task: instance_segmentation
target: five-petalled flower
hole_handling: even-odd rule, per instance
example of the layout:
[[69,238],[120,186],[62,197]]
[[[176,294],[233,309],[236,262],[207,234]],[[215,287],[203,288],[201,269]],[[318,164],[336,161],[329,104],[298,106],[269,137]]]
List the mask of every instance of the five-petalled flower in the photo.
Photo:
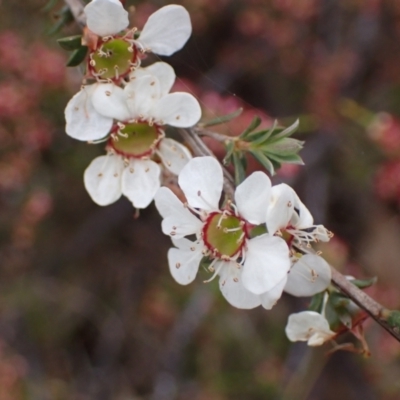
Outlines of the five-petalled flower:
[[[229,303],[239,308],[253,308],[261,305],[267,309],[271,309],[281,295],[286,282],[290,265],[289,250],[287,244],[282,238],[265,234],[251,238],[249,233],[252,226],[266,223],[265,205],[269,203],[271,194],[271,183],[267,175],[259,171],[253,173],[236,188],[234,202],[228,201],[221,209],[219,205],[223,184],[223,171],[217,160],[211,157],[198,157],[189,161],[179,175],[178,182],[188,202],[182,203],[172,191],[165,187],[160,188],[155,197],[156,206],[163,218],[162,225],[163,232],[171,237],[175,246],[168,251],[168,260],[171,273],[178,283],[186,285],[193,281],[199,268],[200,261],[205,257],[210,262],[208,268],[213,274],[212,278],[219,274],[219,282],[221,291]],[[197,238],[193,241],[184,237],[193,235]]]
[[151,15],[139,34],[136,28],[126,30],[129,24],[128,14],[119,0],[92,0],[85,8],[88,30],[98,36],[95,40],[87,40],[90,51],[88,61],[88,77],[93,77],[100,81],[111,81],[118,82],[139,66],[144,53],[150,51],[160,55],[168,56],[181,49],[191,35],[191,24],[190,17],[185,8],[179,5],[168,5],[161,8]]

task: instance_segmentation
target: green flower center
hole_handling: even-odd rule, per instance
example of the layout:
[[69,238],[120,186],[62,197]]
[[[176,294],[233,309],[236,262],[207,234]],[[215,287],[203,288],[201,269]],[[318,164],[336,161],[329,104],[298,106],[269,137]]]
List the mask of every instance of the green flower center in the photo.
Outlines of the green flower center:
[[112,135],[108,144],[115,150],[116,153],[129,158],[140,158],[152,155],[156,146],[162,137],[162,132],[159,126],[155,125],[150,126],[147,122],[141,122],[137,123],[132,123],[124,124],[122,127],[117,125],[112,132]]
[[137,56],[137,48],[123,38],[115,38],[104,42],[100,38],[100,45],[95,51],[90,54],[89,65],[89,70],[95,75],[102,79],[118,79],[128,74],[131,70],[132,65],[135,63]]
[[239,217],[225,213],[212,213],[208,218],[203,228],[203,240],[206,246],[212,253],[212,254],[221,258],[230,258],[239,252],[243,247],[247,234],[244,221]]

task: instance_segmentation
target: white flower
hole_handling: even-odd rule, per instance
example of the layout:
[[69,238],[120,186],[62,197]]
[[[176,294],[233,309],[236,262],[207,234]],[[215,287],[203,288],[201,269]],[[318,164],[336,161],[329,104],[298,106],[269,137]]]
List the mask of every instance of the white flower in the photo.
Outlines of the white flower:
[[196,99],[188,93],[168,93],[175,79],[174,71],[167,63],[158,62],[145,69],[138,69],[133,73],[131,82],[122,89],[113,84],[96,84],[84,89],[72,98],[66,108],[67,132],[70,136],[82,140],[99,140],[111,133],[107,143],[108,155],[96,158],[85,171],[84,178],[85,186],[93,200],[98,204],[104,206],[116,201],[123,193],[137,208],[146,208],[160,186],[160,166],[150,158],[157,154],[164,166],[174,174],[178,174],[191,157],[186,147],[171,139],[165,137],[162,125],[167,124],[177,127],[187,127],[195,124],[201,116],[201,109]]
[[313,311],[304,311],[289,316],[287,325],[285,329],[286,334],[290,341],[307,341],[308,346],[320,346],[325,342],[334,338],[337,334],[330,329],[327,319],[322,315]]
[[129,31],[125,31],[129,24],[128,14],[119,0],[93,0],[85,8],[88,29],[100,37],[90,47],[88,71],[91,75],[101,80],[113,80],[118,81],[140,65],[141,53],[150,51],[160,55],[168,56],[181,49],[191,35],[191,26],[190,17],[185,8],[179,5],[168,5],[161,8],[151,15],[141,31],[139,38],[135,38],[136,27]]
[[[265,223],[265,204],[269,203],[271,192],[271,184],[267,175],[261,172],[255,172],[235,189],[235,205],[229,201],[221,210],[219,203],[223,187],[223,175],[221,165],[213,157],[199,157],[189,161],[179,174],[179,184],[188,202],[183,204],[169,188],[161,187],[155,197],[156,206],[163,218],[162,229],[164,233],[171,236],[175,247],[168,251],[168,260],[171,273],[178,283],[185,285],[193,281],[196,275],[203,257],[207,257],[210,262],[208,269],[215,274],[210,280],[219,275],[220,289],[227,300],[233,305],[239,308],[253,308],[261,304],[268,309],[272,308],[281,295],[287,279],[287,273],[290,267],[289,250],[286,243],[283,239],[265,234],[250,239],[249,230],[252,226]],[[195,234],[197,240],[191,241],[184,237]]]
[[328,230],[321,225],[315,225],[311,214],[292,188],[285,184],[280,184],[272,187],[272,192],[271,201],[267,210],[267,219],[266,224],[269,234],[273,235],[277,233],[282,234],[287,241],[292,250],[292,258],[293,264],[284,290],[288,293],[297,296],[311,296],[324,290],[329,286],[331,279],[331,269],[328,263],[321,256],[314,254],[306,254],[299,257],[298,251],[303,252],[307,250],[311,242],[325,241],[329,241],[332,235]]

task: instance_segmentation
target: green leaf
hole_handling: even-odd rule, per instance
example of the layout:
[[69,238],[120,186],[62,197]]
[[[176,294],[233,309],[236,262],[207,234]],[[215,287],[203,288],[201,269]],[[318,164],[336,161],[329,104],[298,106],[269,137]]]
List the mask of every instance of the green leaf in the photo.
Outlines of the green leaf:
[[205,122],[201,122],[197,125],[201,128],[212,126],[228,122],[237,117],[243,112],[243,108],[239,108],[239,109],[233,112],[232,113],[217,117],[209,121]]
[[230,141],[225,144],[226,154],[223,160],[223,164],[226,166],[230,164],[232,160],[232,156],[235,148],[235,145],[233,141]]
[[[249,133],[246,138],[247,140],[248,141],[253,143],[262,142],[270,137],[272,133],[276,128],[277,124],[277,122],[275,119],[273,126],[268,129],[256,132]],[[261,136],[264,139],[260,140]]]
[[270,153],[284,156],[298,153],[303,147],[304,142],[291,138],[285,138],[272,143],[267,143],[257,146],[257,149]]
[[271,175],[274,175],[275,173],[275,169],[273,164],[266,155],[259,151],[250,151],[250,152],[266,169]]
[[259,116],[255,116],[248,127],[241,133],[239,137],[242,139],[246,139],[250,132],[254,131],[261,123],[262,122],[260,117]]
[[234,152],[233,155],[233,160],[235,175],[235,182],[236,186],[243,182],[246,177],[245,166],[243,160],[243,159],[238,152]]
[[86,46],[82,46],[78,49],[73,51],[73,52],[69,58],[66,65],[69,67],[72,67],[77,66],[85,59],[88,49],[88,47]]
[[304,163],[302,159],[299,155],[295,154],[289,155],[288,156],[282,155],[270,154],[266,152],[265,154],[270,160],[272,162],[274,161],[280,164],[284,163],[291,164],[304,165]]
[[273,132],[271,136],[275,139],[279,139],[287,137],[294,133],[298,128],[299,126],[299,120],[297,119],[293,124],[279,132],[275,131],[276,132]]
[[324,293],[324,291],[313,296],[312,298],[309,306],[308,309],[312,311],[321,312],[323,303]]
[[338,292],[332,292],[329,297],[329,300],[328,300],[335,310],[336,309],[346,307],[350,304],[350,300],[346,297],[342,295]]
[[48,35],[52,35],[58,32],[65,25],[75,20],[68,6],[65,6],[55,15],[58,16],[58,20],[56,22],[47,32]]
[[48,2],[42,9],[43,12],[48,12],[55,7],[55,6],[59,0],[49,0]]
[[57,40],[58,44],[65,50],[70,51],[76,50],[82,47],[82,36],[80,35],[75,35],[73,36],[72,36],[61,38]]
[[355,279],[350,280],[351,283],[361,289],[363,289],[371,286],[377,282],[377,277],[373,277],[373,278],[363,280]]

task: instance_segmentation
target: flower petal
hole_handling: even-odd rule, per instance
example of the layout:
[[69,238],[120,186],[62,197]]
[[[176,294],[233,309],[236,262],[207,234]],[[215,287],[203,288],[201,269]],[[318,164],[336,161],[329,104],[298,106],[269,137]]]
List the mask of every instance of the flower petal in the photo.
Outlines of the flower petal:
[[113,123],[113,119],[98,113],[93,106],[91,98],[95,85],[92,85],[84,87],[76,94],[69,101],[65,110],[66,126],[66,133],[72,138],[83,141],[91,141],[100,139],[106,136],[111,129]]
[[138,68],[130,75],[133,76],[140,70],[143,70],[142,74],[151,74],[159,80],[160,84],[160,97],[167,95],[171,89],[175,81],[176,76],[173,68],[168,64],[164,62],[157,62],[145,68]]
[[308,341],[308,345],[313,346],[321,345],[326,341],[334,337],[336,332],[331,331],[329,324],[325,317],[318,313],[313,311],[304,311],[289,316],[287,325],[285,329],[286,334],[290,341]]
[[168,261],[171,274],[178,283],[182,285],[186,285],[190,283],[195,279],[199,266],[201,260],[203,256],[202,251],[202,246],[198,243],[189,241],[188,239],[183,238],[172,242],[179,248],[171,248],[168,252]]
[[271,308],[275,305],[282,295],[283,290],[287,280],[287,276],[285,276],[276,286],[267,292],[260,295],[261,303],[263,307],[264,308],[268,310],[273,309]]
[[146,119],[152,116],[151,111],[160,97],[160,83],[157,77],[148,74],[139,77],[131,81],[124,89],[131,118],[136,118],[140,117]]
[[138,41],[144,48],[149,49],[156,54],[168,56],[181,49],[191,35],[191,25],[189,13],[187,11],[184,7],[177,5],[168,5],[161,8],[151,15],[143,28]]
[[177,175],[180,173],[183,168],[189,161],[192,157],[190,152],[187,147],[172,139],[168,138],[165,138],[160,141],[157,153],[160,157],[163,163],[168,170]]
[[84,9],[87,19],[87,25],[90,30],[96,34],[102,37],[116,34],[128,27],[129,23],[128,16],[128,12],[123,7],[119,0],[93,0]]
[[304,229],[312,226],[314,222],[313,217],[310,212],[307,208],[302,202],[296,193],[294,193],[295,195],[295,206],[294,204],[295,211],[292,218],[290,222],[290,224],[298,229]]
[[303,297],[312,296],[326,289],[330,285],[331,279],[331,269],[328,263],[320,256],[312,254],[306,254],[299,259],[292,267],[288,276],[288,279],[284,291],[294,296]]
[[285,277],[290,267],[289,250],[285,241],[278,237],[271,237],[266,234],[250,239],[247,243],[247,249],[242,276],[243,284],[247,289],[256,294],[263,294],[275,288]]
[[188,93],[178,92],[175,93],[167,94],[159,100],[151,111],[151,115],[156,121],[160,121],[161,125],[167,124],[176,127],[190,127],[196,124],[199,120],[201,116],[201,109],[199,104],[195,97]]
[[292,188],[285,184],[280,184],[272,187],[272,191],[271,202],[268,208],[267,213],[267,219],[266,223],[268,232],[270,235],[274,235],[277,231],[281,229],[286,228],[293,215],[294,211],[295,193]]
[[158,164],[150,160],[131,160],[128,166],[124,171],[122,175],[122,192],[133,204],[134,208],[146,208],[154,198],[156,193],[160,186],[160,176],[161,170]]
[[95,158],[87,168],[84,173],[84,183],[87,190],[94,202],[101,206],[106,206],[118,200],[121,195],[121,177],[124,166],[123,161],[119,156],[111,155],[106,155]]
[[185,195],[189,205],[206,211],[214,211],[219,209],[218,206],[223,186],[223,174],[222,169],[218,161],[212,157],[206,156],[208,157],[198,157],[194,158],[187,163],[179,175],[178,182]]
[[98,84],[96,88],[94,89],[92,97],[92,103],[96,111],[102,115],[120,121],[125,121],[130,119],[130,114],[127,107],[126,100],[126,96],[123,89],[113,84]]
[[253,173],[248,177],[236,188],[235,195],[235,199],[238,210],[241,216],[245,218],[249,222],[253,224],[260,224],[266,222],[266,210],[270,201],[271,191],[271,182],[267,175],[262,172],[258,171]]
[[184,236],[199,233],[203,225],[201,221],[191,213],[170,189],[162,186],[158,191],[155,197],[155,205],[161,215],[164,219],[162,222],[162,229],[163,233],[178,239]]
[[240,270],[235,262],[229,261],[221,261],[220,263],[216,263],[215,268],[216,269],[220,268],[218,264],[223,264],[220,275],[219,284],[221,292],[227,301],[233,306],[242,309],[253,309],[261,304],[260,296],[250,292],[243,286],[240,275]]

